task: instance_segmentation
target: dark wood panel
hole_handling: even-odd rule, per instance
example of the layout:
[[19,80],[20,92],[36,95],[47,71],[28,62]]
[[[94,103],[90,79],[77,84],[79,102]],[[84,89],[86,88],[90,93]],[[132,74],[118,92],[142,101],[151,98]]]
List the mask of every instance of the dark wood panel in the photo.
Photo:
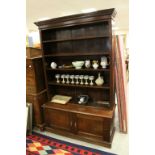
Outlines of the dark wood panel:
[[32,94],[36,93],[36,87],[32,85],[27,85],[26,88],[26,93],[31,93]]
[[43,62],[42,58],[38,59],[34,59],[33,61],[35,70],[33,71],[35,71],[35,75],[36,83],[37,92],[41,92],[42,90],[46,89],[45,83],[45,79],[43,66]]
[[74,104],[68,103],[64,105],[55,103],[48,102],[41,107],[46,108],[48,108],[57,110],[61,110],[63,111],[75,113],[89,115],[99,117],[109,118],[113,118],[113,117],[115,106],[111,109],[102,107],[97,108],[99,107],[89,107],[76,104]]
[[90,22],[94,23],[100,21],[98,22],[110,19],[111,20],[114,16],[115,18],[116,13],[115,9],[104,9],[106,10],[102,10],[90,13],[84,14],[71,15],[71,16],[62,17],[48,20],[36,22],[35,23],[40,29],[44,29],[55,28],[70,26],[78,25],[82,24],[81,25],[86,23],[86,24]]
[[53,82],[48,82],[49,85],[55,85],[60,86],[71,87],[75,87],[73,88],[77,87],[80,88],[78,87],[87,88],[101,89],[109,89],[109,86],[105,84],[106,85],[100,86],[98,86],[94,84],[93,86],[89,85],[82,85],[78,84],[80,85],[70,84],[65,84]]
[[46,89],[45,84],[45,79],[44,75],[43,64],[42,57],[39,58],[27,59],[26,60],[26,85],[27,93],[28,93],[31,94],[29,93],[35,94],[33,93],[38,93],[43,90]]
[[87,40],[101,38],[105,38],[110,37],[108,34],[107,35],[99,36],[88,36],[90,35],[83,37],[77,37],[75,38],[71,37],[73,38],[61,39],[54,40],[52,39],[45,40],[41,43],[45,44],[48,43],[61,42],[71,41],[82,40]]
[[32,77],[33,76],[34,78],[34,74],[33,69],[34,71],[33,63],[31,59],[26,59],[26,76],[31,76]]
[[108,37],[106,38],[96,38],[89,40],[91,39],[79,40],[70,41],[60,42],[53,42],[51,43],[49,42],[45,44],[43,44],[43,48],[45,52],[46,55],[46,53],[50,54],[63,53],[69,53],[67,54],[74,52],[74,54],[77,50],[80,54],[81,53],[88,51],[90,52],[88,53],[100,52],[101,50],[103,54],[103,52],[111,51],[110,38]]
[[45,123],[46,125],[55,129],[64,130],[70,131],[72,123],[71,119],[70,118],[70,113],[62,111],[54,110],[47,108],[45,108],[44,111],[45,115],[46,113],[45,118]]
[[26,102],[31,103],[32,103],[33,111],[33,124],[34,126],[38,126],[43,123],[43,113],[42,108],[41,108],[44,103],[47,102],[47,93],[46,91],[42,93],[37,95],[35,94],[26,94]]
[[26,102],[32,103],[33,111],[33,126],[36,126],[41,127],[39,126],[43,124],[43,112],[41,107],[46,101],[47,103],[47,91],[46,91],[44,75],[43,66],[42,57],[34,57],[32,58],[27,58],[26,61]]
[[69,113],[68,112],[64,112],[60,110],[55,110],[47,108],[45,108],[44,112],[46,113],[46,117],[45,119],[47,123],[45,124],[45,128],[50,129],[53,131],[57,131],[59,133],[64,134],[68,136],[68,132],[69,130],[72,135],[76,134],[74,138],[80,137],[88,140],[94,140],[94,142],[100,141],[101,143],[101,140],[103,145],[105,142],[111,144],[114,132],[114,128],[111,129],[113,130],[109,130],[109,126],[110,128],[112,125],[111,118],[109,122],[108,119],[109,118],[98,117],[89,115]]
[[70,29],[62,29],[56,32],[56,37],[58,40],[65,39],[71,39],[72,38],[71,31]]
[[92,116],[88,115],[76,114],[76,118],[77,134],[78,134],[82,136],[86,135],[87,137],[88,135],[91,136],[102,137],[103,131],[103,125],[102,127],[103,118],[99,117]]
[[95,52],[91,52],[91,53],[87,51],[86,51],[82,53],[78,52],[79,51],[74,51],[74,53],[63,53],[65,52],[58,53],[54,52],[56,51],[53,52],[49,50],[47,50],[47,53],[45,50],[45,57],[67,57],[65,56],[70,57],[75,56],[73,57],[80,56],[92,56],[96,55],[101,56],[108,55],[109,56],[111,52],[110,51],[102,52],[104,51]]
[[34,86],[35,88],[36,83],[34,78],[36,77],[31,76],[33,77],[27,76],[26,83],[27,86]]
[[53,133],[59,134],[63,136],[69,137],[74,139],[78,139],[82,141],[85,141],[86,142],[95,144],[106,147],[111,148],[113,136],[114,134],[114,130],[112,135],[111,137],[111,141],[109,142],[105,141],[101,138],[91,137],[93,136],[89,137],[91,136],[82,136],[75,134],[71,132],[67,132],[60,130],[54,129],[50,127],[45,126],[45,130],[46,130]]
[[42,56],[42,52],[41,49],[29,47],[26,47],[26,57],[28,58],[32,58],[40,56]]

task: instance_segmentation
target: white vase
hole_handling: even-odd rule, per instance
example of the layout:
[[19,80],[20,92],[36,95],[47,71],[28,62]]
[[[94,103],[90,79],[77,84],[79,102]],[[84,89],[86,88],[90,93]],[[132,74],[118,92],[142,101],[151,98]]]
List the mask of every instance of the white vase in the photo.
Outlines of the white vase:
[[99,75],[101,74],[99,72],[98,77],[95,81],[95,83],[99,86],[103,85],[104,81],[103,77]]

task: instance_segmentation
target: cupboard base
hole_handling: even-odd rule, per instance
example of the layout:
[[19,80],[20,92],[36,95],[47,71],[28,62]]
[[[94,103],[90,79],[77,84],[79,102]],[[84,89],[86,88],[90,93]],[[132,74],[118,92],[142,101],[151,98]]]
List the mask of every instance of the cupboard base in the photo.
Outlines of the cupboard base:
[[72,133],[61,131],[53,129],[50,127],[46,127],[45,126],[44,131],[52,132],[52,133],[60,135],[71,138],[83,141],[90,143],[95,144],[109,148],[111,148],[112,144],[112,141],[114,136],[115,130],[115,126],[113,129],[111,136],[111,141],[109,142],[104,141],[100,139],[91,138],[87,137],[83,137],[76,135]]
[[113,137],[115,130],[114,126],[114,122],[115,106],[111,109],[92,108],[84,106],[71,104],[62,105],[56,104],[47,103],[42,106],[43,108],[44,120],[45,126],[45,130],[50,131],[54,133],[63,135],[64,136],[68,136],[72,138],[74,138],[101,145],[107,147],[111,147],[111,142],[112,144]]

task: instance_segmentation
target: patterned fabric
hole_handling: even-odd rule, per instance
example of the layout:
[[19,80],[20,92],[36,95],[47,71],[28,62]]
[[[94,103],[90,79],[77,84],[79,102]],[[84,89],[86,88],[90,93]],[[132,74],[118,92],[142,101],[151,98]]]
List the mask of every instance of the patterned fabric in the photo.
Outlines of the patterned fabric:
[[78,145],[63,141],[59,140],[49,137],[36,133],[31,134],[33,135],[27,135],[26,140],[26,155],[115,155],[110,153],[109,153],[86,147]]

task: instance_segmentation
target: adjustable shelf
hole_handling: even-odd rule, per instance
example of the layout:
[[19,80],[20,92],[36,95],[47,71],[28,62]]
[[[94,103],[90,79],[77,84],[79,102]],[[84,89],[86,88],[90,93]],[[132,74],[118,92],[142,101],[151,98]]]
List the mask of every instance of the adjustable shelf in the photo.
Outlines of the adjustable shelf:
[[97,69],[90,68],[88,69],[86,68],[82,69],[68,68],[58,68],[54,69],[50,68],[46,68],[46,70],[57,71],[76,71],[74,72],[78,71],[82,71],[86,72],[84,71],[95,72],[103,72],[104,71],[108,72],[111,70],[109,69],[105,69],[101,68]]
[[81,37],[66,39],[59,39],[55,40],[51,39],[52,40],[45,40],[41,42],[43,43],[47,43],[58,42],[71,41],[82,40],[93,39],[102,38],[109,37],[109,35],[105,35],[103,36],[91,36]]
[[[80,56],[95,56],[93,55],[98,56],[110,56],[110,53],[112,52],[77,52],[67,53],[63,53],[53,52],[53,54],[45,55],[43,56],[48,57],[64,57],[62,56],[68,57],[77,56],[75,57]],[[50,51],[49,53],[51,53]]]
[[48,82],[48,85],[52,85],[66,87],[70,87],[83,88],[87,88],[100,89],[110,89],[110,87],[108,85],[104,84],[102,85],[104,86],[98,86],[94,84],[95,85],[86,85],[82,84],[84,85],[77,84],[79,85],[73,84],[68,84],[58,83],[51,81],[53,82]]

